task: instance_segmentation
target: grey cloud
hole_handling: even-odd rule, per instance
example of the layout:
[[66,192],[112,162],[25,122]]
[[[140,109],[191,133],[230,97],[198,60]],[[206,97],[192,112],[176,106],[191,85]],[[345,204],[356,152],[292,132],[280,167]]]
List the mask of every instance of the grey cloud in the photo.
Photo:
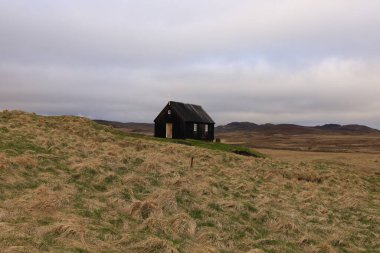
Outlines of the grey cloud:
[[47,114],[70,114],[124,121],[150,122],[168,99],[202,104],[214,117],[219,124],[234,120],[248,120],[259,123],[272,122],[286,122],[310,124],[327,122],[350,123],[367,123],[380,128],[379,98],[380,92],[380,26],[380,4],[374,0],[356,1],[352,0],[320,1],[302,0],[282,1],[268,0],[215,1],[192,1],[186,3],[168,0],[150,1],[47,1],[6,0],[0,2],[0,108],[15,108]]
[[12,60],[15,55],[31,60],[38,54],[41,59],[66,62],[87,61],[136,63],[167,60],[177,60],[216,54],[234,54],[239,51],[245,54],[270,54],[275,51],[278,55],[286,51],[321,54],[333,51],[342,54],[351,53],[371,55],[379,50],[377,46],[380,40],[377,30],[380,18],[377,14],[379,9],[377,1],[319,1],[317,2],[297,0],[293,1],[243,1],[239,3],[227,1],[195,1],[191,3],[179,5],[171,1],[157,1],[153,2],[139,1],[68,1],[59,4],[46,1],[18,1],[14,4],[3,4],[0,20],[3,42],[8,49],[5,55]]

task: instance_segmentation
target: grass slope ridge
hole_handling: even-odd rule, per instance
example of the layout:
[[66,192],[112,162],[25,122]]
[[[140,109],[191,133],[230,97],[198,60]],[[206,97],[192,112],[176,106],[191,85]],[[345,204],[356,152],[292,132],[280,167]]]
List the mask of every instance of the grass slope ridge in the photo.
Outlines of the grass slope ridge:
[[[205,148],[215,150],[219,150],[243,155],[256,157],[260,158],[264,158],[267,156],[263,154],[250,148],[238,145],[234,145],[217,142],[213,142],[191,139],[182,139],[160,138],[155,138],[149,135],[144,135],[146,134],[139,133],[139,129],[134,129],[138,132],[132,131],[133,132],[117,131],[112,132],[117,135],[122,135],[139,138],[141,139],[168,142],[180,144]],[[145,123],[122,123],[109,121],[99,120],[94,120],[96,123],[104,125],[111,126],[115,128],[124,128],[120,125],[149,125]]]
[[[294,164],[275,162],[271,160],[240,156],[225,152],[146,139],[119,133],[110,127],[101,126],[84,118],[74,117],[44,117],[16,111],[0,112],[0,248],[7,252],[249,252],[378,252],[379,244],[380,183],[378,177],[338,164],[319,163],[311,164],[300,163]],[[189,169],[190,158],[195,156],[194,167]]]

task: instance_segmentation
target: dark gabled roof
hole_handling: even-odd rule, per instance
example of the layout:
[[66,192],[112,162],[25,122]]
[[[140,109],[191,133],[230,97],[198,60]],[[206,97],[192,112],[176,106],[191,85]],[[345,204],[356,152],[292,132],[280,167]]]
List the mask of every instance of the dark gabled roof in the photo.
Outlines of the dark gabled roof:
[[187,104],[179,102],[170,101],[169,104],[171,107],[184,121],[189,122],[204,123],[208,123],[215,124],[215,123],[212,119],[204,110],[200,105]]

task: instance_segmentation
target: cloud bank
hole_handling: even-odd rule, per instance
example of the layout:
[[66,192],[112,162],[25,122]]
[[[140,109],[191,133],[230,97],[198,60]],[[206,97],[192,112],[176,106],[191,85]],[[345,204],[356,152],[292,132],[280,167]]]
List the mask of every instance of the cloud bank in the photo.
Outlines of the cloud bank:
[[352,0],[318,1],[305,0],[279,1],[275,0],[249,1],[192,1],[188,3],[167,0],[149,1],[17,1],[0,1],[0,109],[18,109],[51,115],[69,114],[121,121],[151,122],[168,99],[200,104],[210,113],[218,124],[234,121],[271,122],[276,123],[285,122],[311,125],[331,122],[344,123],[360,123],[380,128],[380,24],[380,2],[371,0],[357,1]]

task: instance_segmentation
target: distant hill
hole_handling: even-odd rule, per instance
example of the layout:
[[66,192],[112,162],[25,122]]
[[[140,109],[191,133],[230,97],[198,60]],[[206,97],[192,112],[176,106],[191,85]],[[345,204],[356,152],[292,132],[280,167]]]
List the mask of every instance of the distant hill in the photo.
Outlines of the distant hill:
[[226,125],[216,127],[216,132],[227,132],[248,131],[263,132],[273,134],[273,133],[284,134],[313,134],[334,133],[332,132],[341,133],[376,133],[380,132],[379,130],[362,125],[357,125],[353,124],[349,125],[327,124],[320,126],[303,126],[292,124],[271,124],[269,123],[261,125],[249,122],[233,122]]
[[322,126],[317,126],[314,128],[323,129],[321,130],[344,131],[361,132],[366,133],[375,132],[379,132],[379,130],[363,125],[351,124],[347,125],[331,124],[326,124]]
[[149,135],[153,135],[154,131],[154,124],[148,123],[135,123],[133,122],[125,123],[113,121],[101,120],[93,120],[99,124],[110,126],[117,128],[120,128],[128,132],[144,134]]

